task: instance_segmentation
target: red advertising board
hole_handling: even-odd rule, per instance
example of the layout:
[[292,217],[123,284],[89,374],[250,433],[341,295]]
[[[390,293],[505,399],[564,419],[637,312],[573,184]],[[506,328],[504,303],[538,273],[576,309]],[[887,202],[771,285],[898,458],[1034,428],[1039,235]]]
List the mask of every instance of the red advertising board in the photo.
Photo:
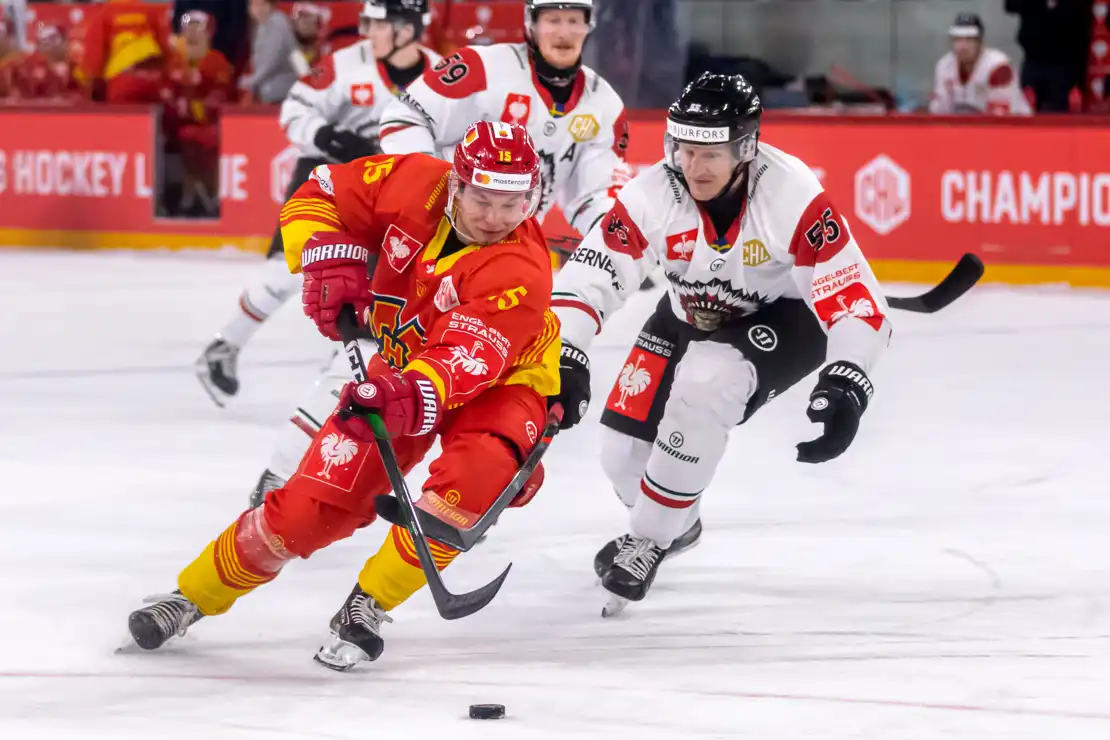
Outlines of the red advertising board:
[[7,229],[114,230],[113,225],[148,224],[152,220],[153,152],[154,133],[152,116],[144,109],[116,111],[107,116],[98,111],[6,110],[0,117],[0,226]]
[[[931,280],[966,250],[980,254],[988,264],[988,278],[1010,281],[1110,285],[1110,129],[1084,118],[1011,121],[911,118],[829,118],[768,116],[762,140],[794,154],[809,164],[847,215],[851,227],[882,277]],[[0,244],[84,247],[236,247],[260,251],[268,244],[297,153],[286,141],[271,108],[229,109],[222,115],[221,216],[215,222],[156,219],[153,196],[155,181],[153,112],[140,109],[74,108],[9,108],[0,117]],[[663,124],[654,117],[633,120],[629,152],[632,163],[645,166],[660,158]],[[568,230],[558,214],[552,214],[544,228],[554,235]]]

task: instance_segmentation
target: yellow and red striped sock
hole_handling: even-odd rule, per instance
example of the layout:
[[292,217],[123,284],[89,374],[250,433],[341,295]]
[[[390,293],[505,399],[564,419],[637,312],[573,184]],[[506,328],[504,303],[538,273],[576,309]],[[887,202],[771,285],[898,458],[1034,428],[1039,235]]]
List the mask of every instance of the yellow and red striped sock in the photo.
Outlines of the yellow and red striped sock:
[[[420,565],[411,536],[403,527],[393,526],[385,541],[377,553],[367,561],[358,578],[359,586],[369,594],[388,612],[407,599],[427,583]],[[438,570],[444,570],[459,553],[454,549],[430,540],[429,545]]]

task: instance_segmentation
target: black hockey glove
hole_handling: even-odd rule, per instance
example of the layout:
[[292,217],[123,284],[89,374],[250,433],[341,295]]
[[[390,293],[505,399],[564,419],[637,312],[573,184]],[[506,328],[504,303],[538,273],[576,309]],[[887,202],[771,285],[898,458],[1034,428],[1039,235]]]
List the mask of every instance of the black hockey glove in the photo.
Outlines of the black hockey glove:
[[873,386],[865,373],[855,364],[847,362],[834,362],[821,371],[816,387],[811,394],[807,415],[811,422],[824,424],[824,430],[819,438],[797,444],[799,462],[822,463],[838,457],[849,447],[857,433],[860,419],[873,393]]
[[314,138],[314,144],[322,152],[341,163],[349,162],[362,157],[370,156],[382,153],[376,138],[367,138],[351,131],[337,130],[332,126],[324,126],[319,129]]
[[587,411],[591,397],[589,361],[586,354],[572,345],[564,343],[561,350],[560,361],[560,381],[561,387],[559,395],[549,398],[549,407],[557,402],[563,405],[564,413],[559,428],[563,430],[569,429],[579,423]]

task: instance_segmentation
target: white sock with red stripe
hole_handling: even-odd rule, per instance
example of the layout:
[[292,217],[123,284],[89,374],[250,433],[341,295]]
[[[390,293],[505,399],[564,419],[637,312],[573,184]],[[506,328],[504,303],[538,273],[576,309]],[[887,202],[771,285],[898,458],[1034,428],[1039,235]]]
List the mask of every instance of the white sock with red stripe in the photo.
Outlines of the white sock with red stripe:
[[230,344],[240,348],[246,344],[269,317],[288,300],[300,292],[302,280],[301,274],[291,274],[282,255],[267,260],[259,275],[259,280],[247,287],[240,296],[238,308],[235,315],[218,334]]
[[641,494],[631,511],[631,533],[651,540],[664,549],[689,528],[693,520],[691,510],[696,508],[702,492],[707,488],[726,449],[730,431],[742,420],[748,402],[756,388],[755,368],[740,351],[726,344],[704,341],[692,343],[676,369],[674,382],[640,486]]
[[601,456],[601,464],[618,497],[626,507],[631,508],[641,494],[640,485],[653,444],[606,427],[602,427]]

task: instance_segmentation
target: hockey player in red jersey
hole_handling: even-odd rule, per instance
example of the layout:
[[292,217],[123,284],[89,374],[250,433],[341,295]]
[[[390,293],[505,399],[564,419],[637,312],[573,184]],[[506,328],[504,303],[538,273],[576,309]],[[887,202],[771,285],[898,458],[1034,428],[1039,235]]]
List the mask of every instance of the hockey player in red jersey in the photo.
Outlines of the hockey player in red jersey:
[[643,327],[608,398],[602,418],[601,464],[630,515],[629,532],[606,544],[595,557],[595,569],[612,598],[607,615],[645,597],[663,560],[696,544],[701,534],[699,503],[726,452],[730,432],[769,401],[820,368],[807,413],[810,421],[824,425],[822,434],[797,446],[799,462],[821,463],[842,455],[853,441],[874,389],[868,377],[892,335],[884,296],[845,219],[803,161],[759,140],[762,105],[743,77],[706,74],[690,84],[668,111],[664,160],[638,174],[622,190],[613,209],[583,241],[556,281],[553,304],[563,327],[561,398],[567,427],[580,419],[590,399],[588,346],[596,332],[618,310],[649,268],[663,266],[669,289]]
[[183,13],[180,24],[182,41],[181,48],[172,50],[168,55],[167,68],[166,104],[163,113],[163,125],[168,143],[181,154],[183,174],[181,198],[176,210],[184,215],[218,216],[219,107],[234,100],[237,94],[232,65],[221,52],[210,47],[215,28],[214,21],[208,13],[194,10]]
[[[300,150],[285,198],[306,181],[314,168],[322,164],[341,163],[381,152],[377,139],[378,124],[387,103],[440,57],[418,43],[430,17],[427,0],[364,0],[360,15],[361,41],[325,57],[312,72],[295,83],[281,107],[280,123],[292,146]],[[265,265],[241,292],[229,318],[196,361],[196,372],[201,384],[216,404],[222,406],[238,393],[240,383],[237,370],[239,353],[272,315],[301,289],[300,278],[284,269],[281,231],[277,228],[271,241]],[[288,477],[287,463],[295,465],[300,453],[291,461],[284,457],[275,477],[264,474],[260,486],[266,490]],[[334,407],[319,408],[314,407],[308,415],[320,420]],[[320,426],[296,415],[293,423],[306,423],[315,432]],[[308,440],[297,440],[302,453]]]
[[[442,452],[431,464],[419,506],[457,526],[475,522],[505,487],[537,440],[546,416],[546,397],[558,392],[559,323],[550,309],[551,273],[544,239],[533,216],[539,201],[539,159],[525,129],[507,124],[476,122],[455,149],[453,165],[422,154],[367,157],[344,165],[320,166],[283,208],[281,221],[289,268],[304,271],[304,309],[327,338],[338,339],[336,320],[343,307],[352,305],[380,346],[363,384],[351,382],[341,391],[340,410],[326,421],[290,482],[268,494],[263,505],[245,512],[180,573],[177,591],[130,615],[132,637],[144,648],[154,649],[201,617],[225,613],[240,596],[273,579],[288,561],[308,556],[375,520],[374,497],[391,490],[364,414],[379,413],[392,436],[400,465],[408,473],[439,439]],[[392,610],[426,583],[408,531],[394,526],[376,555],[367,561],[350,596],[331,622],[336,641],[317,657],[337,670],[353,665],[345,656],[374,660],[384,647],[379,632]],[[439,568],[448,565],[458,552],[433,541],[431,550]],[[527,503],[543,478],[539,468],[515,505]]]

